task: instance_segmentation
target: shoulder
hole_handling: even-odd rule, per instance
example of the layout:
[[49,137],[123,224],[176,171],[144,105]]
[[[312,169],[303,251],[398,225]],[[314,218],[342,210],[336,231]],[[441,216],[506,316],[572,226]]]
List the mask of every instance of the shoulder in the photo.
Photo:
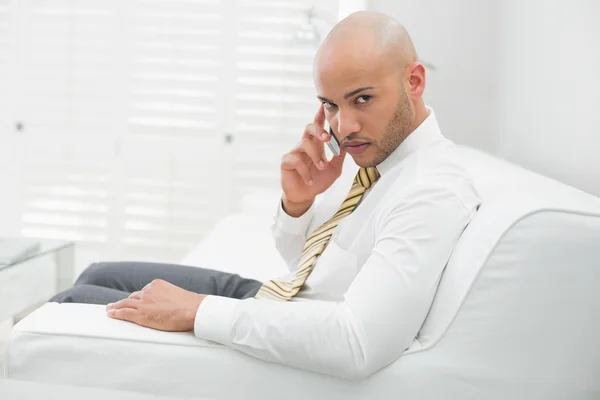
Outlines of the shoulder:
[[469,210],[479,207],[480,201],[472,180],[465,168],[461,165],[461,161],[455,145],[450,140],[444,140],[431,147],[415,153],[393,173],[388,184],[390,190],[386,200],[388,207],[395,208],[401,205],[408,205],[416,201],[428,201],[433,205],[446,206],[444,200],[448,200],[448,203],[460,204]]

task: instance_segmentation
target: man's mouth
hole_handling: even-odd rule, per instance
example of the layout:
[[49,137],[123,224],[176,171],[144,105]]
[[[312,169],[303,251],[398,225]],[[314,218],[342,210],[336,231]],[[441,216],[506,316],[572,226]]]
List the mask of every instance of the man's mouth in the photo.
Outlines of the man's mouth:
[[354,154],[358,154],[364,152],[367,148],[369,145],[369,143],[359,142],[350,142],[346,144],[345,143],[344,147],[348,153]]

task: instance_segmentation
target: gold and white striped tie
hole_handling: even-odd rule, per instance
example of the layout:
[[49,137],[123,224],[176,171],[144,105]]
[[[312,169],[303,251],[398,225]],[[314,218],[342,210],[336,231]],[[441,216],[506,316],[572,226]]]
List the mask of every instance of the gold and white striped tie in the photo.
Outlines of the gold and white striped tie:
[[380,176],[380,175],[375,167],[360,168],[354,180],[352,188],[344,201],[334,216],[324,223],[311,234],[306,241],[299,262],[295,278],[291,281],[270,280],[264,283],[256,294],[255,298],[260,299],[267,299],[279,301],[287,301],[291,299],[298,293],[312,271],[318,258],[324,251],[330,239],[333,235],[335,229],[345,217],[349,215],[355,210],[363,195]]

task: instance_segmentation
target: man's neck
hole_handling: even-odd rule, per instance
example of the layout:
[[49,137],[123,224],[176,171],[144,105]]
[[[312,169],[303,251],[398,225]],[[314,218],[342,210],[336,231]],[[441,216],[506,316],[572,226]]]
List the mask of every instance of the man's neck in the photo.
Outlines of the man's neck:
[[415,104],[415,119],[414,124],[412,128],[412,131],[416,130],[425,120],[429,115],[429,113],[422,99]]

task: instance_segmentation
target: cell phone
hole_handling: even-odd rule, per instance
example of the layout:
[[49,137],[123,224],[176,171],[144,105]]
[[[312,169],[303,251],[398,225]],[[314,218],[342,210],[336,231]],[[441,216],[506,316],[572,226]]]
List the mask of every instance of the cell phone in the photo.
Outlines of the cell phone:
[[328,146],[331,151],[335,156],[339,156],[340,154],[340,145],[330,126],[329,130],[330,138],[330,139],[327,143]]

